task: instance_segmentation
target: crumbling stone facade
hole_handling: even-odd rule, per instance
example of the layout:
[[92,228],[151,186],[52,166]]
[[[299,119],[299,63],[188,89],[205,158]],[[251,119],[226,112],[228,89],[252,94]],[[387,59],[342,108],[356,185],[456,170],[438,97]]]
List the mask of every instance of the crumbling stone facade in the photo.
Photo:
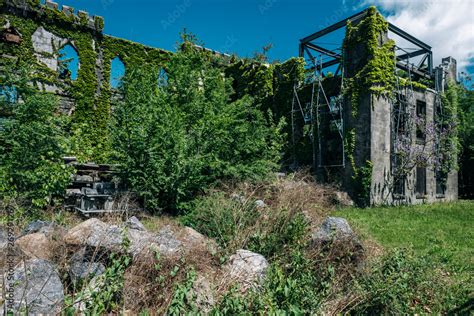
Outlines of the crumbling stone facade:
[[[368,88],[365,93],[359,96],[357,104],[347,98],[344,107],[344,129],[354,131],[355,144],[351,159],[344,167],[344,185],[347,191],[357,198],[357,191],[362,183],[353,180],[356,176],[354,170],[367,168],[366,181],[371,184],[368,199],[368,204],[416,204],[458,200],[458,172],[453,167],[445,177],[438,177],[434,164],[430,162],[417,166],[415,161],[407,174],[402,177],[394,171],[396,167],[394,163],[395,147],[394,141],[397,131],[395,127],[396,121],[396,102],[390,96],[379,95]],[[397,98],[405,100],[407,105],[407,115],[413,118],[405,123],[412,125],[404,127],[405,133],[409,133],[410,144],[406,144],[414,151],[424,152],[424,156],[436,158],[437,153],[433,151],[432,143],[435,139],[420,140],[415,125],[416,117],[423,114],[426,126],[435,126],[437,118],[435,109],[441,101],[441,97],[450,82],[456,82],[456,60],[451,57],[442,59],[442,64],[435,69],[435,83],[439,89],[433,89],[414,84],[411,86],[407,84],[397,92]],[[344,53],[348,61],[345,66],[347,75],[351,77],[355,72],[371,58],[363,48],[358,47],[350,50],[346,49]],[[378,45],[382,46],[389,41],[388,35],[384,33],[380,35]],[[353,115],[355,106],[357,110],[357,115]]]
[[[90,16],[87,12],[77,11],[73,8],[65,5],[60,8],[57,3],[48,0],[42,5],[40,1],[18,0],[5,0],[0,2],[0,30],[3,39],[0,43],[1,53],[1,64],[5,65],[20,62],[24,62],[36,68],[46,80],[39,81],[41,88],[48,92],[55,92],[60,98],[62,112],[72,115],[77,110],[101,110],[108,111],[111,89],[109,81],[110,74],[111,60],[117,56],[128,66],[145,63],[159,65],[165,62],[170,53],[164,50],[150,47],[106,35],[102,32],[104,24],[103,18],[98,16]],[[66,45],[70,45],[76,50],[79,57],[79,78],[72,80],[68,78],[56,78],[59,70],[59,50]],[[13,38],[11,34],[18,34],[18,38]]]
[[[93,146],[95,152],[93,159],[101,162],[101,153],[107,151],[107,127],[114,90],[110,83],[111,61],[118,56],[127,68],[146,64],[162,68],[171,55],[168,51],[143,45],[103,34],[104,20],[100,17],[95,17],[67,6],[58,7],[56,3],[48,0],[43,4],[36,0],[0,0],[0,71],[14,64],[29,64],[42,79],[37,81],[39,88],[56,94],[60,99],[60,110],[71,117],[80,132],[84,146]],[[369,88],[357,96],[357,101],[347,95],[343,97],[344,134],[343,138],[342,167],[340,179],[346,189],[356,201],[361,197],[360,188],[367,185],[368,194],[363,196],[371,204],[416,203],[457,200],[457,170],[451,170],[441,187],[433,167],[412,169],[398,188],[400,192],[394,192],[394,184],[397,180],[394,176],[393,110],[394,104],[386,95],[379,95]],[[290,116],[293,85],[303,81],[304,73],[302,61],[297,59],[278,65],[264,65],[236,60],[225,71],[226,75],[233,78],[236,96],[247,93],[259,99],[265,108],[272,109],[277,118],[286,116],[288,123],[293,122],[297,127],[287,131],[296,141],[287,149],[301,161],[313,161],[313,167],[318,175],[328,172],[322,165],[333,162],[338,154],[331,156],[330,147],[341,147],[329,137],[317,144],[314,129],[312,142],[307,142],[301,147],[305,118]],[[450,80],[456,80],[456,61],[448,56],[435,71],[435,90],[417,84],[409,94],[407,88],[400,93],[409,105],[415,110],[417,102],[424,105],[424,114],[427,125],[435,121],[436,106],[442,92]],[[345,49],[344,71],[349,79],[368,63],[370,57],[363,44]],[[78,79],[60,76],[59,50],[66,45],[71,45],[78,54]],[[327,95],[328,99],[342,96],[345,92],[333,87]],[[389,42],[388,34],[385,30],[376,41],[381,47]],[[338,78],[326,78],[323,84],[327,89]],[[322,125],[328,130],[331,122],[322,120]],[[419,146],[416,141],[416,135],[412,135],[414,147]],[[284,161],[289,165],[296,165],[296,157],[292,162]],[[310,150],[319,146],[319,153]],[[311,95],[311,89],[306,89],[306,94]],[[259,83],[251,79],[259,78]]]

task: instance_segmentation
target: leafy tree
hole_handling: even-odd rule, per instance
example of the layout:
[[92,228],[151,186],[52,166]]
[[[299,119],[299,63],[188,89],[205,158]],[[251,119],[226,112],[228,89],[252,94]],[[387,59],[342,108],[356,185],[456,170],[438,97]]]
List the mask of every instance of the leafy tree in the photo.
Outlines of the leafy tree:
[[168,71],[166,83],[158,79],[159,69],[146,68],[131,70],[125,76],[121,90],[123,99],[115,105],[111,130],[117,162],[122,166],[122,177],[132,190],[142,197],[147,208],[155,210],[166,208],[175,209],[188,200],[197,192],[219,180],[227,179],[260,178],[278,166],[282,144],[281,123],[276,125],[271,122],[252,98],[246,96],[231,103],[230,97],[232,93],[231,80],[224,77],[223,71],[211,55],[198,49],[185,35],[183,44],[165,67]]
[[10,98],[3,98],[0,105],[4,109],[8,109],[8,117],[4,119],[0,131],[0,195],[23,198],[37,207],[42,207],[48,204],[52,196],[62,196],[69,180],[70,172],[61,159],[66,139],[61,128],[62,119],[54,114],[57,108],[57,99],[53,96],[31,88],[31,81],[27,80],[29,73],[20,67],[17,75],[2,78],[3,84],[8,86],[17,91],[20,101]]

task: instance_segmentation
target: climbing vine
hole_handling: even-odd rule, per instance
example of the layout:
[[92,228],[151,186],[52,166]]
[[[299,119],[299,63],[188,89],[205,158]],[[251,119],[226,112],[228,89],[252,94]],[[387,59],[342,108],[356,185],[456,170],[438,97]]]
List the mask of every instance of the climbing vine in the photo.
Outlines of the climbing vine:
[[395,55],[394,48],[395,42],[392,40],[385,40],[384,35],[388,30],[388,24],[375,7],[370,7],[367,12],[367,16],[358,24],[354,27],[349,20],[344,41],[344,51],[361,50],[367,55],[367,59],[362,59],[362,65],[350,65],[348,60],[344,61],[347,69],[355,69],[355,73],[351,75],[348,80],[345,93],[349,96],[352,104],[353,112],[353,116],[357,117],[357,107],[360,102],[361,98],[364,94],[371,93],[378,97],[379,96],[390,97],[393,93],[395,82]]
[[[22,41],[20,45],[14,45],[0,42],[0,49],[7,55],[14,56],[17,63],[26,63],[34,66],[34,81],[58,87],[75,100],[75,109],[67,128],[71,137],[70,142],[69,154],[74,154],[81,160],[94,160],[98,162],[106,162],[111,151],[108,132],[108,123],[111,105],[111,90],[108,80],[110,76],[110,62],[116,56],[120,56],[127,67],[132,67],[145,64],[161,64],[169,57],[169,52],[148,47],[135,43],[102,35],[103,21],[102,17],[95,17],[93,28],[89,23],[89,19],[83,14],[75,15],[66,13],[41,5],[39,1],[29,0],[29,18],[22,18],[14,15],[6,14],[2,16],[2,20],[6,21],[22,35]],[[74,46],[78,53],[80,63],[77,80],[60,79],[58,73],[50,69],[36,58],[31,38],[33,34],[40,26],[57,36],[66,40]],[[56,57],[58,50],[62,47],[54,47],[54,55],[45,57]],[[12,61],[2,57],[0,63],[7,63]]]
[[[384,37],[388,30],[388,24],[375,7],[370,7],[367,11],[367,16],[355,26],[348,22],[344,44],[344,51],[360,51],[367,58],[344,60],[345,66],[349,71],[349,79],[347,80],[344,93],[350,102],[352,109],[352,116],[351,120],[357,119],[360,105],[363,101],[363,98],[368,95],[372,95],[376,97],[385,97],[389,98],[393,95],[394,87],[396,82],[395,71],[395,61],[394,40],[388,40]],[[361,204],[365,204],[370,198],[370,187],[372,175],[372,166],[370,161],[366,161],[362,166],[357,166],[354,156],[356,142],[355,129],[350,129],[345,131],[345,145],[347,149],[347,157],[353,172],[352,178],[354,183],[353,187],[358,188],[354,194]]]
[[449,82],[445,93],[441,96],[443,107],[443,117],[438,117],[437,128],[440,136],[438,140],[438,146],[443,149],[440,153],[438,170],[446,175],[451,171],[459,169],[458,160],[461,147],[459,137],[458,127],[459,123],[458,117],[459,99],[459,86],[453,82]]
[[[108,162],[112,150],[108,128],[112,101],[115,93],[110,85],[111,61],[118,56],[124,64],[127,70],[147,64],[155,69],[164,68],[172,53],[163,50],[149,47],[129,41],[108,36],[102,34],[104,20],[95,16],[93,25],[85,13],[70,14],[45,6],[37,0],[28,0],[28,18],[10,14],[8,8],[17,5],[11,1],[0,1],[2,10],[1,21],[3,26],[6,21],[21,34],[22,40],[20,45],[0,42],[0,48],[5,55],[14,56],[16,62],[32,65],[34,69],[33,78],[42,87],[57,87],[74,100],[74,111],[71,117],[66,118],[67,123],[65,127],[69,136],[67,154],[75,155],[82,161]],[[239,99],[246,95],[256,98],[262,110],[272,109],[276,119],[287,116],[291,106],[292,88],[295,82],[301,81],[304,74],[304,63],[302,59],[294,58],[282,64],[267,64],[248,59],[239,59],[235,57],[228,63],[219,64],[226,76],[233,79],[234,99]],[[79,59],[78,78],[74,80],[59,77],[59,73],[50,69],[37,58],[33,45],[32,36],[39,27],[44,27],[45,30],[66,41],[76,49]],[[54,54],[38,53],[46,58],[56,58],[61,47],[54,47]],[[12,62],[7,58],[0,58],[0,65]]]

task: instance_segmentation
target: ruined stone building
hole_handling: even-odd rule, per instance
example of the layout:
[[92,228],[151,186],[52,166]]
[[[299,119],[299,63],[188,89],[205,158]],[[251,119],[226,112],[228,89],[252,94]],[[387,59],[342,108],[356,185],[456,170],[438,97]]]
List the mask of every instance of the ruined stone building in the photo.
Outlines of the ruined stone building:
[[[445,132],[456,116],[442,98],[450,82],[456,82],[456,60],[451,57],[443,58],[440,66],[434,68],[431,47],[383,19],[374,7],[364,11],[302,39],[300,43],[300,55],[312,61],[309,65],[314,72],[313,84],[300,87],[295,93],[297,102],[293,112],[303,112],[312,129],[313,149],[313,164],[320,176],[341,176],[344,187],[356,199],[364,199],[371,204],[411,204],[428,202],[457,200],[458,184],[456,166],[456,151],[452,140],[456,131]],[[325,48],[318,41],[324,42],[324,36],[344,27],[346,28],[344,43],[339,51]],[[303,99],[312,104],[306,112]],[[337,71],[329,76],[327,70],[331,67]],[[296,130],[302,125],[293,125]],[[451,150],[455,156],[448,156]],[[296,131],[299,137],[303,134]]]
[[[285,116],[290,127],[289,167],[312,165],[318,177],[331,181],[339,180],[354,199],[373,204],[390,203],[418,203],[457,199],[457,171],[449,162],[456,159],[445,154],[450,141],[436,142],[443,137],[435,133],[450,126],[442,96],[450,81],[456,81],[456,61],[450,57],[444,58],[441,66],[434,68],[431,47],[384,20],[376,10],[371,8],[300,40],[300,56],[306,60],[307,70],[295,71],[302,63],[293,59],[289,62],[270,67],[251,65],[252,71],[264,71],[273,85],[269,91],[264,91],[257,85],[242,90],[262,97],[277,117]],[[0,70],[19,63],[34,65],[41,78],[37,83],[43,90],[57,94],[60,98],[61,112],[73,116],[77,123],[86,123],[94,128],[94,146],[100,150],[104,146],[106,136],[101,134],[106,125],[117,81],[114,76],[127,68],[147,64],[163,66],[172,53],[103,34],[104,19],[66,6],[59,7],[56,3],[47,0],[45,4],[35,0],[2,0],[0,4]],[[346,36],[340,50],[328,49],[318,42],[321,37],[346,27]],[[77,70],[66,67],[71,61],[62,59],[64,49],[69,49],[68,59],[72,54]],[[246,71],[241,61],[231,70]],[[247,84],[246,79],[233,85],[238,88]],[[413,45],[414,49],[404,49],[406,43]],[[393,33],[396,38],[396,43],[389,39]],[[306,78],[299,77],[299,73],[306,73]],[[287,75],[283,76],[278,73],[285,71]]]

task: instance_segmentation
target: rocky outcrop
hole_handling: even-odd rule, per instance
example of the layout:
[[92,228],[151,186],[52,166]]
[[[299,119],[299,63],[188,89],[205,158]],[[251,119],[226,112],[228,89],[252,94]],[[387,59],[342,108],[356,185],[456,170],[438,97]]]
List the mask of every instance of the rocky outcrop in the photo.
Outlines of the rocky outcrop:
[[189,294],[191,296],[191,300],[194,301],[199,311],[205,315],[209,313],[215,305],[216,303],[215,293],[214,292],[212,283],[204,276],[200,275],[201,276],[197,276],[193,284],[193,286]]
[[53,223],[46,221],[37,220],[32,222],[31,222],[24,228],[22,232],[22,236],[26,235],[40,232],[41,233],[49,235],[50,234],[54,231],[57,225]]
[[236,254],[232,255],[224,269],[232,283],[237,283],[242,291],[245,291],[250,288],[255,288],[262,284],[265,278],[267,269],[269,265],[266,259],[262,255],[246,250],[237,250]]
[[312,235],[312,239],[314,243],[322,243],[331,241],[345,239],[343,240],[352,239],[357,239],[357,236],[355,235],[346,219],[342,218],[334,217],[327,217],[323,222],[319,228]]
[[182,242],[184,250],[189,252],[196,251],[201,251],[199,250],[207,251],[211,253],[216,253],[218,249],[218,245],[214,240],[210,239],[193,229],[194,228],[186,227],[180,232],[178,239]]
[[14,314],[41,315],[58,315],[62,309],[64,298],[64,289],[58,273],[52,263],[46,260],[40,259],[32,259],[20,264],[14,269],[11,284],[13,284],[13,294],[12,301],[5,300],[6,306],[2,306],[0,309],[2,312],[8,307],[7,311]]

